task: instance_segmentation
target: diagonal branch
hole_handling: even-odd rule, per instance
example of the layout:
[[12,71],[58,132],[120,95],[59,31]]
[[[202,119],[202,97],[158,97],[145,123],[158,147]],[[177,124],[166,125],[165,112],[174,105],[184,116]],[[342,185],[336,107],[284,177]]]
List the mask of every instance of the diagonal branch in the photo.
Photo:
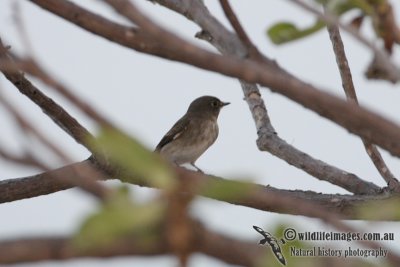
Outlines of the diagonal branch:
[[25,166],[29,166],[37,168],[43,170],[48,170],[49,168],[46,163],[41,162],[38,158],[34,156],[30,153],[25,153],[21,155],[17,155],[8,151],[4,148],[0,146],[0,157],[4,159],[13,163],[20,164]]
[[[278,136],[274,128],[271,123],[265,104],[261,96],[257,85],[241,81],[241,84],[245,98],[255,122],[258,136],[257,144],[260,151],[266,151],[284,160],[291,165],[301,169],[311,175],[321,180],[324,180],[357,194],[362,193],[372,193],[377,192],[378,187],[370,183],[364,181],[355,175],[316,159],[292,146]],[[171,4],[178,1],[162,0],[157,2],[181,14],[185,14],[190,19],[197,23],[204,30],[197,36],[208,41],[214,46],[223,54],[232,55],[241,57],[247,54],[246,48],[255,47],[251,42],[249,38],[242,35],[243,45],[238,38],[230,32],[214,17],[210,13],[201,1],[192,1],[190,5],[184,0],[175,5]],[[237,19],[233,19],[232,25],[238,32],[244,32]],[[259,53],[252,53],[253,57],[259,57]],[[231,10],[225,7],[227,14]],[[228,17],[234,17],[233,13]],[[273,65],[272,61],[268,62]]]
[[[11,264],[27,262],[35,262],[47,260],[61,260],[83,258],[106,258],[122,256],[146,256],[167,255],[172,254],[171,248],[164,238],[152,245],[143,246],[141,241],[134,238],[127,238],[119,240],[105,247],[92,250],[78,250],[73,244],[73,238],[64,236],[54,236],[50,237],[34,237],[0,241],[0,264]],[[194,223],[192,229],[194,236],[193,245],[195,252],[200,252],[223,261],[227,263],[244,266],[254,266],[256,262],[260,260],[261,256],[265,256],[265,248],[257,245],[257,242],[251,242],[239,240],[228,236],[211,231],[207,229],[199,223]]]
[[[339,29],[337,25],[332,24],[327,27],[328,31],[332,44],[342,81],[342,85],[346,95],[348,101],[352,101],[358,105],[357,97],[352,78],[351,70],[350,70],[345,52],[343,43],[341,38]],[[390,189],[400,193],[400,186],[398,181],[387,166],[382,157],[376,146],[364,139],[361,139],[369,156],[377,169],[388,185]]]
[[[19,72],[16,66],[15,70],[5,69],[6,68],[0,70],[4,75],[18,90],[32,101],[55,123],[69,135],[78,143],[86,147],[88,146],[87,140],[92,136],[88,130],[84,127],[63,108],[43,93],[28,80],[20,70]],[[0,61],[5,64],[10,66],[14,66],[13,61],[7,53],[7,50],[0,41]]]
[[[258,131],[260,136],[265,138],[259,138],[259,147],[263,150],[268,150],[273,154],[284,159],[290,164],[300,168],[317,177],[343,187],[352,192],[357,193],[372,193],[378,191],[377,187],[369,183],[364,182],[353,174],[341,170],[317,160],[292,147],[275,135],[275,131],[269,121],[264,104],[255,85],[246,84],[243,81],[246,98],[254,115],[259,117],[254,119],[259,122]],[[72,4],[67,6],[61,6],[60,12],[63,11],[65,15],[72,14],[82,14],[83,17],[73,16],[77,21],[86,27],[93,27],[90,25],[98,25],[102,22],[101,18],[95,15],[88,16],[83,9],[74,10],[78,7]],[[73,121],[73,118],[60,118],[55,122],[62,125],[63,129],[72,129],[71,133],[78,142],[84,142],[84,138],[81,137],[88,133],[80,124],[70,125],[66,124],[69,120]],[[27,88],[21,88],[29,84],[33,87],[29,82],[22,74],[14,73],[13,80],[8,77],[14,84],[18,85],[23,92],[36,92]],[[40,104],[42,109],[46,110],[47,114],[56,114],[49,107],[57,104],[51,103],[44,97],[35,103]],[[109,30],[106,26],[101,28],[114,32],[119,32],[114,29],[117,26],[112,24]],[[126,28],[124,32],[131,31],[131,28]],[[143,42],[140,38],[136,41]],[[58,113],[62,115],[66,111]],[[141,36],[139,35],[133,34],[133,36]],[[79,136],[73,133],[81,134]],[[27,96],[32,97],[32,94]]]
[[[252,61],[217,55],[193,45],[178,37],[173,35],[172,40],[168,39],[164,40],[165,34],[162,34],[159,39],[150,43],[152,50],[144,43],[136,42],[138,39],[131,39],[129,43],[121,43],[128,47],[133,47],[139,51],[149,53],[155,55],[189,64],[201,68],[220,73],[225,75],[242,79],[252,83],[258,83],[264,86],[270,87],[272,91],[279,93],[331,120],[357,135],[361,136],[386,149],[394,155],[400,156],[400,127],[379,115],[360,107],[349,104],[339,98],[318,89],[300,80],[292,75],[281,69],[273,68],[268,68],[264,65],[262,66]],[[30,0],[45,7],[53,6],[45,0]],[[131,36],[131,32],[129,32],[124,35]],[[51,2],[58,4],[63,1]],[[149,33],[143,30],[145,36]]]
[[[46,138],[42,132],[33,125],[30,121],[26,120],[19,110],[12,106],[10,102],[5,99],[4,96],[0,95],[0,103],[10,114],[14,119],[24,133],[30,133],[34,136],[47,147],[48,147],[51,152],[63,162],[71,162],[71,160],[67,154],[63,151],[55,144]],[[48,171],[48,168],[43,169]]]
[[[9,55],[7,49],[0,40],[0,60],[3,66],[12,66],[12,68],[0,68],[1,71],[8,80],[13,83],[18,90],[41,108],[43,112],[68,134],[75,139],[78,143],[83,144],[86,148],[90,148],[90,138],[93,138],[91,134],[74,118],[59,105],[50,98],[48,97],[32,84],[17,67]],[[56,178],[57,182],[62,184],[70,182],[97,197],[103,200],[107,199],[111,195],[111,191],[91,178],[91,175],[95,175],[98,171],[93,168],[89,167],[79,170],[75,170],[74,176],[63,176],[61,172]],[[58,150],[58,149],[44,139],[46,138],[41,137],[48,147]],[[60,155],[65,161],[71,161],[64,155]],[[35,131],[35,133],[40,135],[39,131]],[[34,127],[31,127],[31,131],[33,131]],[[6,106],[11,109],[10,105]],[[14,112],[14,116],[18,113]]]
[[[9,181],[5,181],[4,184],[11,187],[3,188],[2,201],[4,202],[22,198],[35,196],[35,194],[47,194],[70,187],[73,185],[67,182],[53,181],[55,177],[79,177],[79,170],[87,166],[83,165],[76,166],[72,165],[71,166],[50,172],[46,175],[42,176],[43,175],[34,176],[33,179],[19,179],[12,182],[14,187],[10,186]],[[262,203],[264,193],[261,185],[255,198],[249,197],[238,202],[239,204],[257,207]],[[53,111],[47,109],[48,105],[53,103],[49,103],[45,100],[44,100],[38,104],[51,115],[57,115],[50,113]],[[105,179],[105,175],[103,173],[93,174],[98,179]],[[22,76],[18,77],[24,81],[22,85],[18,83],[21,87],[24,83],[32,86],[26,78]],[[265,209],[274,209],[273,205],[265,205],[264,210]],[[296,209],[288,212],[297,213]],[[18,88],[23,91],[27,90],[24,88]],[[221,199],[219,200],[223,201],[225,200]],[[63,122],[60,122],[61,125]]]
[[228,0],[220,0],[220,3],[224,12],[230,23],[234,29],[237,34],[238,38],[242,41],[243,45],[246,47],[250,58],[256,59],[256,60],[262,57],[261,53],[259,51],[255,45],[252,42],[243,28],[237,16],[234,12]]
[[[259,136],[258,145],[260,150],[267,151],[285,160],[290,164],[305,171],[321,180],[325,180],[343,187],[351,192],[358,193],[372,193],[377,192],[378,187],[370,183],[365,182],[353,174],[344,171],[313,158],[303,152],[296,149],[277,136],[271,124],[263,101],[256,85],[246,83],[242,82],[245,98],[249,106],[256,124],[257,130]],[[93,33],[100,35],[107,39],[128,47],[147,53],[157,54],[159,48],[156,42],[150,41],[149,37],[140,30],[123,26],[110,21],[98,15],[92,13],[68,1],[59,1],[55,2],[43,0],[34,0],[33,2],[63,18]],[[221,52],[228,54],[232,54],[241,57],[247,53],[246,50],[237,38],[229,32],[213,17],[209,13],[203,4],[199,1],[194,1],[190,3],[180,1],[174,7],[176,11],[182,14],[186,14],[208,32],[212,33],[211,41]],[[164,4],[172,5],[167,1],[158,1]],[[191,6],[189,9],[184,8]]]
[[122,241],[111,245],[105,248],[94,251],[79,251],[73,247],[71,238],[62,236],[53,236],[49,237],[34,237],[0,241],[0,264],[12,264],[28,262],[35,262],[47,260],[63,260],[81,258],[105,258],[123,256],[147,256],[164,255],[168,253],[167,251],[166,244],[162,243],[149,249],[140,248],[133,240]]
[[[193,189],[201,189],[201,185],[204,185],[205,191],[196,191],[207,197],[212,197],[218,200],[240,205],[252,203],[251,201],[257,201],[258,205],[263,209],[268,209],[281,210],[289,214],[300,214],[321,219],[325,222],[344,232],[353,232],[356,230],[343,223],[334,212],[332,208],[324,208],[315,204],[314,197],[313,202],[304,200],[298,197],[297,198],[288,193],[284,193],[285,190],[271,189],[262,187],[254,184],[244,195],[234,197],[230,196],[226,197],[207,191],[207,188],[225,184],[243,189],[249,187],[248,183],[233,181],[227,181],[221,178],[213,177],[208,177],[198,173],[178,168],[176,170],[179,178],[185,181],[189,181],[194,188],[190,189],[189,194],[193,193]],[[44,193],[43,189],[46,185],[52,192],[58,186],[63,189],[71,186],[67,184],[55,184],[55,176],[61,174],[66,176],[67,170],[71,172],[71,166],[68,166],[57,170],[42,174],[33,178],[40,186],[35,189],[40,190]],[[32,192],[32,188],[28,186],[30,178],[25,178],[21,179],[16,179],[18,186],[13,185],[14,180],[4,181],[0,182],[0,188],[6,191],[13,191],[15,197],[17,190],[26,190],[30,195]],[[381,246],[376,243],[360,241],[365,246],[375,249]],[[390,253],[389,260],[396,263],[400,262],[399,256],[394,253]],[[214,249],[210,253],[210,246],[213,247],[212,243],[202,248],[210,254],[217,253]],[[329,201],[333,203],[332,207],[340,203],[341,200],[335,199],[330,196]],[[91,163],[87,161],[78,163],[81,167]],[[133,181],[137,181],[137,179],[130,179],[125,176],[126,182]],[[138,184],[141,186],[148,186],[143,180],[143,184]],[[47,179],[47,183],[43,183],[41,179]],[[250,260],[250,258],[244,255],[240,256]],[[204,239],[204,233],[200,235]],[[107,178],[103,176],[99,179]],[[227,242],[223,240],[223,245]],[[73,166],[72,170],[77,168]],[[302,193],[306,195],[307,191]],[[2,188],[4,184],[6,188]],[[188,194],[187,190],[184,194]]]
[[400,70],[390,59],[389,55],[385,51],[380,49],[372,42],[368,40],[359,33],[356,29],[351,26],[346,25],[340,22],[338,18],[334,15],[329,12],[325,12],[325,14],[321,12],[307,3],[301,0],[290,0],[290,2],[295,4],[304,9],[316,15],[320,19],[324,21],[329,25],[336,25],[338,26],[350,34],[362,44],[372,50],[375,56],[376,62],[380,68],[386,71],[387,77],[391,82],[395,83],[400,80]]
[[[71,238],[66,236],[52,236],[48,237],[34,237],[0,241],[0,264],[14,264],[26,262],[53,261],[59,261],[71,259],[90,258],[111,258],[116,257],[139,256],[145,257],[167,255],[171,254],[166,242],[161,242],[149,247],[138,246],[138,242],[133,238],[119,241],[112,244],[106,248],[89,251],[77,251],[72,245]],[[257,241],[243,241],[229,236],[216,233],[199,226],[195,231],[198,237],[195,244],[195,251],[220,260],[228,264],[232,264],[236,266],[260,266],[260,260],[266,260],[273,256],[267,248],[257,245]],[[328,258],[323,259],[326,266],[342,266],[365,267],[365,262],[353,259]]]
[[[180,179],[188,181],[200,188],[204,185],[216,185],[229,183],[229,185],[235,188],[250,188],[251,192],[239,198],[232,199],[202,191],[198,193],[209,198],[232,204],[256,209],[264,211],[297,215],[307,215],[295,207],[282,207],[279,205],[273,205],[270,200],[271,195],[279,195],[285,198],[291,199],[295,202],[311,202],[327,210],[340,214],[343,218],[350,219],[364,219],[363,214],[356,213],[359,208],[373,201],[383,201],[393,197],[389,195],[385,194],[373,196],[359,196],[315,193],[311,191],[289,190],[277,189],[273,187],[260,185],[237,181],[230,181],[221,177],[211,176],[204,176],[182,169],[177,169],[178,174]],[[70,179],[77,176],[79,170],[85,169],[89,167],[93,167],[93,160],[91,159],[62,167],[58,169],[27,177],[4,180],[0,181],[0,203],[4,203],[50,194],[74,187],[73,183],[66,180],[62,182],[56,179],[56,177],[69,177]],[[150,186],[146,181],[125,177],[119,179],[124,182],[146,187]],[[101,180],[115,179],[117,175],[112,173],[108,175],[102,172],[96,172],[92,179]],[[382,220],[388,219],[393,220],[390,218],[379,218]]]

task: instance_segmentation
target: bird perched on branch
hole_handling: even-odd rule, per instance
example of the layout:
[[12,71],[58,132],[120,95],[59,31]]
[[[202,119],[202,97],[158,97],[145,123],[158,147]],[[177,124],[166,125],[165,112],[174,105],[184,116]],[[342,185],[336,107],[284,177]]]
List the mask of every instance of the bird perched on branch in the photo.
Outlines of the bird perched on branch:
[[156,147],[155,151],[160,153],[164,158],[177,165],[189,163],[200,172],[203,171],[195,165],[195,161],[214,143],[218,136],[218,128],[217,119],[221,109],[223,107],[231,103],[223,102],[214,96],[203,96],[194,100],[190,105],[185,115],[175,123],[171,129],[164,136]]

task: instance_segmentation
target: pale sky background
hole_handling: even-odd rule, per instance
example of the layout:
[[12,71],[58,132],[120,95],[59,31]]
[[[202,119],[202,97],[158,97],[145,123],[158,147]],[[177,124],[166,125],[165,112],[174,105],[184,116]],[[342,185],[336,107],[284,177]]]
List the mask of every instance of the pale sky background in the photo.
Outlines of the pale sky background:
[[[13,20],[13,2],[20,2],[21,16],[25,23],[34,56],[61,81],[112,121],[145,144],[149,149],[153,149],[163,135],[186,110],[192,100],[203,95],[213,95],[233,104],[222,110],[219,118],[220,134],[216,143],[196,162],[205,172],[232,179],[249,179],[261,184],[287,189],[299,189],[330,193],[346,193],[342,189],[316,179],[265,152],[260,152],[256,146],[256,129],[237,80],[182,64],[138,53],[91,34],[49,13],[26,1],[1,0],[0,5],[0,35],[4,42],[11,45],[15,51],[28,54]],[[279,0],[259,1],[235,1],[231,2],[243,25],[251,38],[261,50],[295,75],[336,95],[343,97],[340,78],[327,32],[322,31],[304,40],[277,47],[270,43],[265,34],[266,28],[276,22],[286,20],[305,26],[315,21],[312,16],[286,1]],[[262,94],[267,106],[273,124],[279,135],[291,144],[309,154],[328,163],[358,175],[381,186],[385,183],[371,163],[359,139],[327,120],[277,94],[272,93],[266,88],[262,88]],[[70,234],[77,229],[84,218],[96,209],[96,201],[79,190],[76,189],[0,205],[0,239],[37,235]],[[251,225],[259,225],[268,230],[283,221],[296,228],[311,232],[322,228],[319,221],[297,216],[280,215],[227,204],[199,197],[193,206],[192,213],[209,227],[238,238],[257,241],[259,237]],[[371,58],[371,52],[346,34],[342,34],[360,103],[398,122],[400,92],[399,87],[385,82],[368,82],[362,75]],[[86,159],[90,154],[48,119],[39,108],[22,95],[2,76],[0,80],[0,92],[24,112],[26,116],[77,162]],[[160,6],[144,1],[134,1],[154,19],[183,37],[207,48],[213,49],[207,44],[192,37],[200,28],[185,18]],[[92,259],[20,265],[25,266],[131,266],[155,266],[174,266],[175,262],[172,257],[142,258],[128,258],[124,257],[97,261]],[[21,151],[24,145],[34,149],[54,167],[61,166],[59,162],[54,162],[37,144],[20,133],[0,105],[0,119],[2,126],[0,144],[14,151]],[[59,103],[92,132],[97,133],[93,123],[63,98],[36,80],[32,79],[37,86]],[[16,178],[36,174],[38,170],[25,168],[0,160],[0,179]],[[122,21],[113,11],[94,0],[81,0],[76,2],[98,13]],[[398,227],[398,223],[358,223],[370,231],[393,231]],[[192,258],[192,266],[226,266],[221,262],[197,255]],[[213,14],[229,27],[217,0],[204,1]],[[394,174],[400,178],[399,160],[383,152],[383,156]],[[133,193],[143,198],[149,197],[156,191],[131,186]],[[372,38],[368,21],[363,28],[363,33]],[[396,10],[400,11],[400,2],[391,1]],[[399,49],[396,49],[396,59],[399,64]],[[400,239],[400,232],[396,231],[396,239]]]

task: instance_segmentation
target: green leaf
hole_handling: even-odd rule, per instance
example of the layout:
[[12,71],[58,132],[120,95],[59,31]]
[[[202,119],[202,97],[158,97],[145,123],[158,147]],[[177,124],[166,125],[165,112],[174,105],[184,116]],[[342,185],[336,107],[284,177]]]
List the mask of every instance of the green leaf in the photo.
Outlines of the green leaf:
[[[277,23],[272,26],[267,30],[267,34],[272,42],[275,44],[282,44],[286,43],[306,37],[316,32],[325,27],[325,23],[318,19],[314,24],[309,27],[302,29],[299,28],[291,22],[281,22]],[[362,0],[313,0],[318,3],[325,6],[332,13],[338,16],[340,16],[349,11],[354,9],[358,9],[365,14],[371,15],[374,11],[373,7],[368,1]]]
[[275,44],[282,44],[293,41],[298,39],[303,38],[316,32],[324,27],[325,27],[325,23],[319,20],[314,23],[316,24],[304,29],[299,29],[293,24],[289,22],[281,22],[276,24],[272,26],[268,29],[267,34],[272,42]]
[[396,221],[400,220],[400,198],[392,198],[394,199],[379,200],[375,200],[367,203],[361,206],[357,210],[357,214],[362,218],[369,220],[381,220]]
[[201,190],[201,194],[202,194],[208,197],[217,199],[222,200],[232,200],[239,199],[245,197],[253,192],[256,188],[254,184],[242,181],[234,181],[219,179],[217,176],[216,179],[210,179],[204,186]]
[[105,247],[122,238],[132,236],[141,241],[137,244],[143,247],[148,246],[157,242],[157,229],[162,219],[165,209],[164,204],[159,201],[150,202],[145,204],[133,204],[126,191],[121,191],[114,195],[110,200],[104,203],[100,210],[87,218],[73,239],[73,245],[80,250],[88,250]]
[[121,179],[128,182],[131,180],[136,181],[141,178],[152,187],[163,188],[167,190],[174,188],[176,184],[176,181],[170,167],[156,154],[147,149],[137,141],[124,133],[116,129],[108,127],[103,127],[98,137],[96,138],[94,146],[101,155],[105,154],[109,161],[123,170]]
[[339,16],[353,9],[358,9],[362,11],[362,12],[366,14],[370,14],[373,12],[373,8],[371,4],[364,0],[315,0],[315,1],[324,5],[328,8],[329,11]]

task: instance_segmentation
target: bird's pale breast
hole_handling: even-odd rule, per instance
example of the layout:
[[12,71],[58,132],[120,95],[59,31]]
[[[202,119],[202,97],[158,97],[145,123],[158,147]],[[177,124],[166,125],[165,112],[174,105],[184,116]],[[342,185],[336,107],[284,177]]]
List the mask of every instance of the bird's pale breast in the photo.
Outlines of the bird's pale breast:
[[179,165],[186,163],[193,163],[214,143],[218,136],[218,127],[216,119],[207,119],[205,120],[200,118],[191,120],[186,130],[182,134],[172,141],[164,146],[161,150],[161,154],[169,160]]

